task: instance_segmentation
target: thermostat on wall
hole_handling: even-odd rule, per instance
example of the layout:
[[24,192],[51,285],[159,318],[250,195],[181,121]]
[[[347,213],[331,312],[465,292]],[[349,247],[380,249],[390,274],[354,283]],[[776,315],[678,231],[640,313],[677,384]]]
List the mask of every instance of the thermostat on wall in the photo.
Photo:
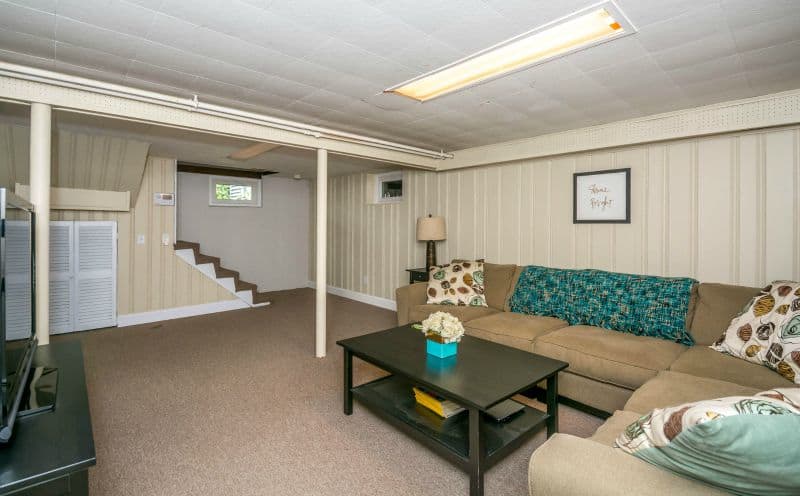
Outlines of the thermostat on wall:
[[154,202],[156,205],[169,206],[174,206],[175,202],[174,193],[154,193]]

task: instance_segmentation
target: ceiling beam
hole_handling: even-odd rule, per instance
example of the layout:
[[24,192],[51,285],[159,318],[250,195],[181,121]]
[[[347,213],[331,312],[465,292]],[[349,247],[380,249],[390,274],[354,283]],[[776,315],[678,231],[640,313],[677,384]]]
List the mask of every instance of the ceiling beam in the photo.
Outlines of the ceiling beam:
[[398,143],[272,118],[268,116],[204,103],[197,100],[171,96],[63,74],[0,62],[0,99],[24,103],[34,102],[45,103],[59,109],[203,132],[257,141],[266,141],[286,146],[308,149],[326,148],[330,153],[361,158],[429,170],[436,170],[441,161],[451,155]]
[[502,163],[593,150],[749,130],[782,126],[800,123],[800,89],[784,92],[655,115],[585,128],[549,134],[513,141],[465,149],[454,152],[454,159],[440,163],[439,171]]
[[243,169],[228,168],[209,165],[178,161],[177,164],[177,171],[181,172],[234,177],[242,177],[246,178],[259,179],[263,176],[275,174],[278,172],[269,170]]

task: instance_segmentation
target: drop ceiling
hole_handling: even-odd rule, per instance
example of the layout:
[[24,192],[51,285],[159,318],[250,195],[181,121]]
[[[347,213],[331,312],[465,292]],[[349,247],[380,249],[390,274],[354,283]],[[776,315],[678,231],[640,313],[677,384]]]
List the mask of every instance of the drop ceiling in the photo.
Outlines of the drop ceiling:
[[0,60],[183,96],[197,95],[205,101],[419,146],[449,151],[792,89],[800,88],[800,0],[616,0],[639,31],[635,34],[422,104],[382,93],[384,89],[587,6],[593,0],[301,0],[195,0],[0,0]]

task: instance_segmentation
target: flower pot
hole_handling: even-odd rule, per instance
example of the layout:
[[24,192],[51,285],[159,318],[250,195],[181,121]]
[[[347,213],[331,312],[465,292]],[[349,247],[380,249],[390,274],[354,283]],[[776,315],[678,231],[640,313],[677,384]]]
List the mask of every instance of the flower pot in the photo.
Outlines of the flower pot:
[[457,342],[449,343],[442,343],[429,338],[426,340],[427,344],[427,353],[440,358],[444,358],[456,355],[458,343]]

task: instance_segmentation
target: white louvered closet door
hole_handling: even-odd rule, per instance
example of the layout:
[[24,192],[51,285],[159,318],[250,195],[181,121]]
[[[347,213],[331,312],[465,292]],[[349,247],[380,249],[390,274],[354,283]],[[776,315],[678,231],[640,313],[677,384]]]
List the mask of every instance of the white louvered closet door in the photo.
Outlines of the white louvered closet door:
[[24,221],[7,220],[5,224],[5,241],[7,245],[5,266],[6,274],[6,340],[22,339],[30,337],[32,331],[31,304],[31,269],[30,246],[30,224]]
[[49,293],[50,297],[49,310],[50,334],[56,334],[74,331],[74,269],[73,265],[74,225],[73,221],[50,221],[50,258]]
[[116,263],[117,259],[116,222],[110,221],[76,221],[74,226],[75,244],[75,293],[76,305],[74,329],[78,331],[106,327],[116,326]]

